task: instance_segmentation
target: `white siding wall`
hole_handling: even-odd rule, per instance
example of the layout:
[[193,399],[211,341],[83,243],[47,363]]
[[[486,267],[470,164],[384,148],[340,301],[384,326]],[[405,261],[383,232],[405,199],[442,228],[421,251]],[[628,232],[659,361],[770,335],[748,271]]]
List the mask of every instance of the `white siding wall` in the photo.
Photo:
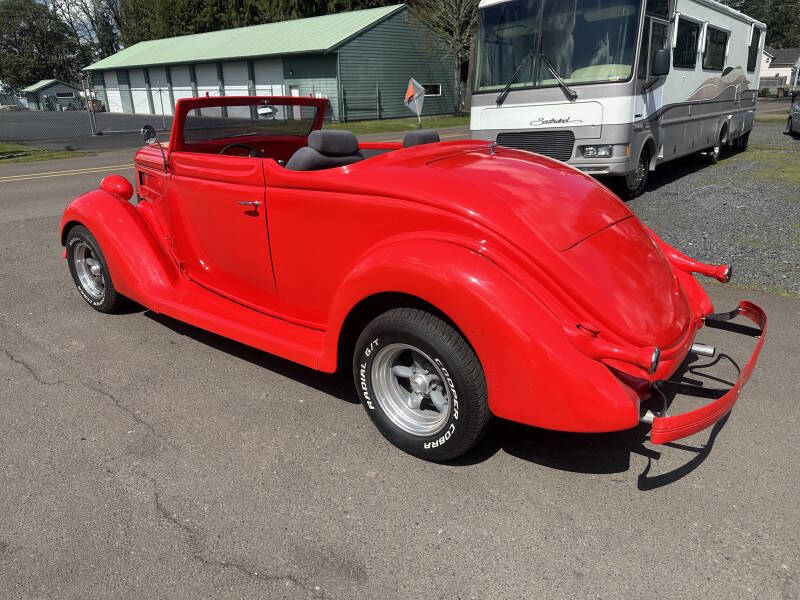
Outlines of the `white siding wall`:
[[[219,96],[219,83],[217,75],[217,68],[215,63],[209,64],[199,64],[195,66],[195,70],[198,89],[198,96],[202,97],[207,96]],[[202,114],[207,116],[222,115],[219,108],[202,109]]]
[[169,95],[166,72],[165,68],[161,67],[155,67],[148,70],[151,87],[151,92],[155,113],[168,115],[172,114],[172,109]]
[[170,68],[170,73],[173,90],[173,97],[175,102],[182,98],[189,98],[193,97],[193,93],[191,81],[190,70],[188,66],[182,65],[184,66],[174,66]]
[[283,89],[283,66],[282,59],[265,59],[254,61],[254,72],[257,95],[281,95],[285,93]]
[[123,112],[122,100],[116,73],[115,71],[111,70],[103,73],[108,101],[108,105],[109,112]]
[[134,110],[135,113],[145,114],[150,112],[149,102],[148,102],[145,78],[143,69],[130,69],[129,74]]
[[[226,96],[244,96],[248,95],[248,71],[246,62],[241,61],[239,62],[228,62],[222,63],[224,87]],[[250,118],[250,111],[249,107],[228,107],[228,117],[233,117]]]

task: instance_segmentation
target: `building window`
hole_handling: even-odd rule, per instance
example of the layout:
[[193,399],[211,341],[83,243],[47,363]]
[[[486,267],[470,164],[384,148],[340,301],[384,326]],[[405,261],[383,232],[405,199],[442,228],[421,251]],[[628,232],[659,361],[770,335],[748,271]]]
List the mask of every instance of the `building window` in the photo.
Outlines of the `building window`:
[[66,99],[70,99],[74,98],[74,92],[56,92],[56,97],[59,98]]
[[754,72],[756,68],[760,43],[761,30],[757,27],[753,27],[752,35],[748,52],[747,72]]
[[425,96],[441,96],[441,84],[423,84],[425,91]]
[[710,26],[707,29],[703,63],[703,69],[722,71],[724,67],[728,33]]
[[673,55],[673,66],[677,68],[687,68],[694,69],[696,64],[698,46],[698,42],[700,31],[700,25],[681,17],[678,24],[676,44]]

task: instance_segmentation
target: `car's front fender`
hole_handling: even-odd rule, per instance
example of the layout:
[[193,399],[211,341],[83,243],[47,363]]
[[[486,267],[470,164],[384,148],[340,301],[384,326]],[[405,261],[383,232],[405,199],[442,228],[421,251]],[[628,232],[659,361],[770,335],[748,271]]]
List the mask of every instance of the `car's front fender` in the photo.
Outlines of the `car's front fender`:
[[414,296],[434,306],[450,318],[471,344],[483,367],[487,380],[490,409],[497,416],[532,425],[569,431],[610,431],[634,427],[638,421],[638,396],[619,381],[605,365],[579,352],[566,336],[563,327],[541,303],[498,266],[476,251],[454,242],[417,238],[387,243],[370,251],[345,280],[334,300],[330,314],[327,345],[320,362],[320,370],[331,371],[336,368],[338,339],[347,315],[363,300],[377,294],[392,292]]
[[139,209],[126,200],[104,190],[94,190],[78,197],[67,206],[62,217],[60,232],[62,245],[66,245],[68,232],[73,225],[80,224],[87,228],[96,239],[105,258],[113,284],[120,293],[154,310],[158,310],[158,300],[174,286],[174,282],[180,275],[174,263],[159,246],[155,237],[140,213]]

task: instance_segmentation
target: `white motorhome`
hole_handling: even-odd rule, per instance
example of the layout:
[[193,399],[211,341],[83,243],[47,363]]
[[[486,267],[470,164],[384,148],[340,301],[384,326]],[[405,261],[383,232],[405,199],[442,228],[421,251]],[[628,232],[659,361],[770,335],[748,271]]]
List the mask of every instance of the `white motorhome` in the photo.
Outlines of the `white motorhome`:
[[723,146],[745,149],[754,121],[761,55],[765,37],[766,25],[713,0],[480,0],[470,127],[472,138],[496,141],[500,145],[537,152],[566,162],[591,175],[623,177],[622,191],[631,198],[644,192],[648,173],[661,163],[692,153],[703,152],[715,163]]

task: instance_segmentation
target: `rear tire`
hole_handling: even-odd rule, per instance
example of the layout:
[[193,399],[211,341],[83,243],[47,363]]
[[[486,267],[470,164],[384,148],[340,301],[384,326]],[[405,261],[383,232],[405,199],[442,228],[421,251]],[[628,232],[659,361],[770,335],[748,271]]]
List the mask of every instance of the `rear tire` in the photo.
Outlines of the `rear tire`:
[[749,131],[739,138],[739,144],[738,148],[739,152],[743,152],[747,151],[749,143],[749,137],[750,133]]
[[377,428],[387,440],[405,452],[429,461],[445,461],[459,456],[474,446],[486,431],[491,419],[488,403],[486,380],[479,360],[465,339],[445,320],[426,311],[410,308],[399,308],[383,313],[367,325],[359,337],[354,350],[353,369],[355,385],[364,408]]
[[74,282],[84,300],[97,311],[105,313],[115,312],[124,303],[124,298],[118,294],[113,284],[107,264],[97,241],[87,228],[81,225],[75,225],[69,231],[66,238],[66,255],[68,266]]

